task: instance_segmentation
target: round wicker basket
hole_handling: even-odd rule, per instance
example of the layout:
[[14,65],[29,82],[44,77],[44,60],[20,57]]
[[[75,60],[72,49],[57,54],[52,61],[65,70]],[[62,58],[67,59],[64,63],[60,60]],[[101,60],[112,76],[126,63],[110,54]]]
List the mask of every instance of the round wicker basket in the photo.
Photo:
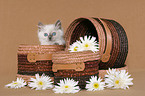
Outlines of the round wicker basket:
[[77,19],[76,19],[71,23],[67,29],[65,36],[66,44],[66,49],[64,50],[68,50],[68,49],[70,45],[71,44],[77,40],[79,40],[79,38],[85,36],[85,35],[90,36],[94,36],[99,43],[100,50],[101,60],[99,64],[99,69],[101,70],[111,68],[120,68],[125,66],[125,62],[128,52],[128,42],[126,34],[123,28],[120,24],[113,20],[104,19],[96,18],[79,18]]

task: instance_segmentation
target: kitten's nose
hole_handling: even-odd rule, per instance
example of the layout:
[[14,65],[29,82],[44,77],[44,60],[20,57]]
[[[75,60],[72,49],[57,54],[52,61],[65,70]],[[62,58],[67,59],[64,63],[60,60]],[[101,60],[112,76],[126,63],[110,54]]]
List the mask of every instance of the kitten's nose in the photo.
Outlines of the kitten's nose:
[[52,35],[50,35],[48,37],[50,41],[52,39]]

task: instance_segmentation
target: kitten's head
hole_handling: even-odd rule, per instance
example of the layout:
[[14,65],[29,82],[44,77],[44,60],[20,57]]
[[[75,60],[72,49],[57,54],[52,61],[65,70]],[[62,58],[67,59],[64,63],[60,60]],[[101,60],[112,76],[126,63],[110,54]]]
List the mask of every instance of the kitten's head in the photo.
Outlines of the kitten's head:
[[41,41],[46,42],[52,42],[56,40],[57,39],[58,39],[63,36],[63,30],[62,29],[60,20],[59,20],[54,24],[43,25],[40,21],[38,24],[38,36],[41,43]]

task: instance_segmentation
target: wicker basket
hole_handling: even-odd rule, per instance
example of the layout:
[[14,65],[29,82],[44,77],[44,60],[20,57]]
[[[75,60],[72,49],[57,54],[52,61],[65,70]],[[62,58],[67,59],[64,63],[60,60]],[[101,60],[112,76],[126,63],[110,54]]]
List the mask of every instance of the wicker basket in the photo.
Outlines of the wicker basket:
[[90,36],[89,35],[96,37],[96,40],[99,41],[100,49],[101,60],[99,64],[99,69],[104,70],[105,68],[105,70],[109,68],[120,68],[125,66],[125,62],[128,52],[128,42],[126,34],[122,26],[115,21],[113,20],[104,19],[96,18],[78,18],[71,23],[67,29],[65,36],[66,42],[66,50],[68,50],[70,44],[71,44],[77,40],[79,40],[79,38],[84,36],[86,35]]
[[37,73],[41,75],[44,73],[46,75],[50,75],[48,76],[53,77],[54,75],[54,73],[52,71],[52,54],[58,51],[62,51],[64,50],[64,46],[60,45],[19,45],[18,52],[18,70],[17,77],[21,77],[25,79],[27,81],[30,77],[34,77]]
[[94,53],[90,51],[78,52],[70,52],[65,51],[61,52],[58,52],[52,55],[53,66],[52,69],[54,73],[54,84],[56,84],[60,82],[60,80],[64,79],[65,78],[69,78],[73,79],[80,82],[79,83],[80,88],[84,89],[86,84],[86,81],[90,79],[90,76],[95,75],[93,76],[98,76],[99,65],[98,67],[98,65],[100,61],[100,56],[99,52]]

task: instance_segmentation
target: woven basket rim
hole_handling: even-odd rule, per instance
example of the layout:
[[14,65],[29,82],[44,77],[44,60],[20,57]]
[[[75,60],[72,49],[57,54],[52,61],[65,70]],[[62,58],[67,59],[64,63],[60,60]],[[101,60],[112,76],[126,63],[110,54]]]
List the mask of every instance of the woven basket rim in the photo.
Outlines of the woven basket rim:
[[[79,56],[89,54],[93,55],[97,55],[100,56],[100,52],[99,51],[95,52],[91,51],[86,51],[74,52],[64,51],[60,51],[55,53],[54,52],[53,57],[56,56],[54,57],[62,57],[62,56],[66,57],[70,56],[75,55]],[[59,59],[60,58],[58,58],[58,59]]]
[[100,58],[100,52],[95,52],[95,53],[91,51],[87,51],[75,52],[63,51],[59,51],[61,52],[57,52],[52,55],[52,62],[57,63],[79,63],[89,61],[100,60],[101,56]]
[[21,44],[18,46],[18,50],[17,53],[20,54],[36,53],[53,53],[57,51],[61,51],[65,49],[65,46],[63,45],[40,45],[32,44],[34,45],[28,44]]
[[[66,39],[66,49],[64,50],[68,50],[69,45],[70,47],[71,36],[73,33],[76,27],[77,26],[83,22],[85,20],[89,21],[92,25],[93,24],[94,27],[98,35],[98,38],[99,46],[102,46],[99,48],[101,57],[105,49],[105,41],[106,43],[105,38],[105,34],[103,33],[105,33],[101,25],[101,23],[100,25],[98,21],[97,21],[92,17],[80,17],[75,19],[74,19],[70,25],[69,25],[65,34],[65,36],[68,36],[64,38]],[[99,38],[100,37],[102,38]]]
[[19,44],[19,47],[23,46],[21,47],[27,46],[25,47],[34,46],[40,47],[41,46],[51,47],[55,47],[60,46],[64,47],[66,45],[45,45],[33,44]]
[[95,52],[94,52],[90,50],[85,50],[87,51],[80,51],[76,52],[64,51],[60,51],[55,53],[58,54],[78,54],[83,53],[81,54],[88,53],[94,53],[95,55],[95,53],[99,54],[100,52],[99,51]]

